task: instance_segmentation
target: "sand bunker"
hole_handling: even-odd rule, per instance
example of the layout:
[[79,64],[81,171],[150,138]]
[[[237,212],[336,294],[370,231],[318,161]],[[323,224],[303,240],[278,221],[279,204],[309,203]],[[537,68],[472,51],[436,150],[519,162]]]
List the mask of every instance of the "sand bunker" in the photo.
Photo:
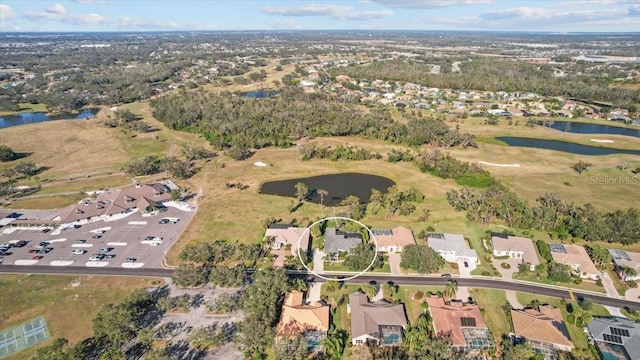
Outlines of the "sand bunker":
[[590,139],[590,141],[600,143],[611,143],[615,142],[613,140],[603,139]]
[[258,162],[254,162],[254,166],[263,167],[265,167],[269,165],[265,163],[260,161],[256,161]]
[[520,167],[520,164],[515,163],[513,164],[503,164],[487,162],[483,161],[479,161],[480,164],[493,166],[504,167]]

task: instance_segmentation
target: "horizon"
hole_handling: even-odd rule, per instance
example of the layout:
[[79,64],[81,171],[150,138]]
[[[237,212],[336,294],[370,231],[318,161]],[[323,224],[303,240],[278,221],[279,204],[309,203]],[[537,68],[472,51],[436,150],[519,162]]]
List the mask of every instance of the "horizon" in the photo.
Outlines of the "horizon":
[[633,0],[550,0],[540,1],[506,0],[333,0],[304,1],[284,0],[209,1],[187,0],[128,1],[116,0],[0,0],[0,33],[97,32],[215,31],[313,31],[464,31],[566,33],[636,33],[640,27],[640,2]]

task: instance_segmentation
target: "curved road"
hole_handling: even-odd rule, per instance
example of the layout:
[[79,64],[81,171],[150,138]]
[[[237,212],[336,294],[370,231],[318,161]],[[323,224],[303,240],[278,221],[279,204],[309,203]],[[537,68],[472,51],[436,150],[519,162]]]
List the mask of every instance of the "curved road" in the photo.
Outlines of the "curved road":
[[[19,273],[42,274],[77,275],[129,276],[138,277],[172,277],[173,269],[152,269],[144,268],[138,269],[116,268],[95,268],[66,266],[62,267],[48,266],[19,266],[2,264],[0,268],[0,273]],[[461,286],[510,290],[554,297],[569,299],[571,295],[569,290],[542,286],[531,283],[510,282],[492,279],[474,278],[452,278]],[[398,276],[367,274],[352,280],[344,281],[347,283],[360,284],[373,281],[381,283],[388,282],[404,285],[413,285],[444,286],[448,280],[439,277],[425,276]],[[620,308],[628,307],[640,311],[640,302],[609,297],[605,294],[601,295],[580,292],[579,290],[571,290],[575,298],[582,297],[587,298],[598,304]],[[312,275],[307,275],[308,281],[323,282],[324,280]],[[293,275],[306,275],[307,273],[303,271],[289,271]]]

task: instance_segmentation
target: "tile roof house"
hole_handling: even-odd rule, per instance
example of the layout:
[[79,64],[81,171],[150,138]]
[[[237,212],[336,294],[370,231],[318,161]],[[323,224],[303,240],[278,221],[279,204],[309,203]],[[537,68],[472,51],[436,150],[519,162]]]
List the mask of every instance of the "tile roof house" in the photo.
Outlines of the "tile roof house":
[[535,270],[535,266],[540,264],[540,262],[535,248],[531,239],[522,237],[511,236],[506,234],[496,233],[492,233],[491,240],[493,251],[493,255],[496,257],[500,257],[507,256],[513,259],[521,259],[522,263],[529,263],[531,272]]
[[574,347],[561,313],[559,309],[552,306],[542,305],[537,309],[530,308],[520,309],[511,309],[511,315],[514,331],[512,335],[517,341],[524,341],[530,344],[535,352],[543,354],[547,360],[553,360],[557,359],[557,350],[570,352]]
[[427,237],[427,245],[432,249],[440,254],[446,261],[450,262],[465,261],[474,263],[478,262],[477,254],[475,250],[470,248],[464,238],[462,234],[447,234],[429,233]]
[[589,332],[589,337],[595,344],[602,358],[609,360],[633,360],[640,359],[640,322],[636,322],[622,317],[594,317],[592,321],[586,326]]
[[[608,249],[608,251],[612,257],[615,269],[621,279],[625,281],[636,281],[640,280],[640,253],[629,252],[627,251],[615,249]],[[626,266],[632,268],[638,273],[634,276],[627,275],[620,271],[621,268]]]
[[264,238],[269,240],[272,250],[278,250],[288,245],[291,245],[291,254],[297,256],[298,244],[303,251],[307,251],[309,247],[309,231],[305,228],[296,227],[290,224],[272,224],[265,230]]
[[363,241],[361,234],[355,233],[348,233],[340,231],[335,228],[327,228],[325,231],[324,252],[328,254],[336,254],[342,252],[348,252],[354,248]]
[[375,238],[378,252],[385,252],[389,253],[396,252],[402,252],[405,246],[415,244],[415,239],[411,230],[403,226],[399,226],[393,229],[373,229],[371,230]]
[[600,273],[587,253],[583,246],[568,244],[550,244],[551,253],[554,261],[562,264],[569,265],[581,278],[588,279],[597,280]]
[[489,332],[487,325],[482,316],[478,305],[474,304],[469,304],[457,301],[453,301],[448,305],[445,303],[443,298],[435,297],[431,297],[427,299],[434,329],[434,333],[440,338],[449,338],[452,347],[472,351],[494,347],[493,341]]
[[329,329],[329,306],[319,302],[308,304],[303,304],[303,297],[304,293],[299,291],[293,291],[285,294],[285,297],[281,313],[280,320],[276,328],[277,337],[290,336],[301,334],[308,340],[311,352],[321,350],[322,346],[322,341],[326,336]]
[[355,345],[367,344],[373,346],[393,346],[400,345],[402,341],[403,330],[408,324],[405,311],[403,304],[393,304],[383,301],[371,303],[365,294],[358,292],[349,295],[349,303],[347,309],[351,316],[351,326],[352,344]]

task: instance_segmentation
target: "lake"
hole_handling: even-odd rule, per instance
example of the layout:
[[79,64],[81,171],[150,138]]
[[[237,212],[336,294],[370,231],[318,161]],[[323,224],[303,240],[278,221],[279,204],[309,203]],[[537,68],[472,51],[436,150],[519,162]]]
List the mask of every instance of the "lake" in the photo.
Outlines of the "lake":
[[274,90],[272,91],[253,91],[241,93],[242,97],[251,98],[264,98],[273,97],[279,94],[279,91]]
[[584,145],[580,144],[562,141],[543,139],[516,137],[496,137],[497,140],[505,142],[510,146],[535,148],[552,150],[576,154],[583,155],[599,155],[622,154],[640,155],[640,150],[619,149],[595,146]]
[[635,129],[608,125],[589,123],[578,122],[558,121],[554,121],[552,122],[539,122],[539,125],[562,131],[573,133],[588,134],[606,134],[630,136],[640,138],[640,128]]
[[16,114],[14,115],[0,116],[0,128],[3,128],[33,123],[58,120],[81,120],[95,116],[98,112],[100,108],[88,108],[82,110],[78,113],[64,113],[50,116],[45,112],[28,112]]
[[351,195],[357,196],[362,202],[368,202],[371,193],[371,189],[374,188],[384,193],[387,189],[395,184],[395,182],[385,177],[374,175],[355,173],[341,173],[316,176],[304,178],[297,178],[277,181],[265,182],[260,189],[260,193],[265,194],[282,196],[296,198],[296,194],[295,185],[299,182],[303,183],[310,189],[309,194],[306,200],[315,203],[320,203],[320,198],[317,194],[317,189],[323,189],[328,191],[330,197],[324,199],[324,205],[335,206],[348,196]]

